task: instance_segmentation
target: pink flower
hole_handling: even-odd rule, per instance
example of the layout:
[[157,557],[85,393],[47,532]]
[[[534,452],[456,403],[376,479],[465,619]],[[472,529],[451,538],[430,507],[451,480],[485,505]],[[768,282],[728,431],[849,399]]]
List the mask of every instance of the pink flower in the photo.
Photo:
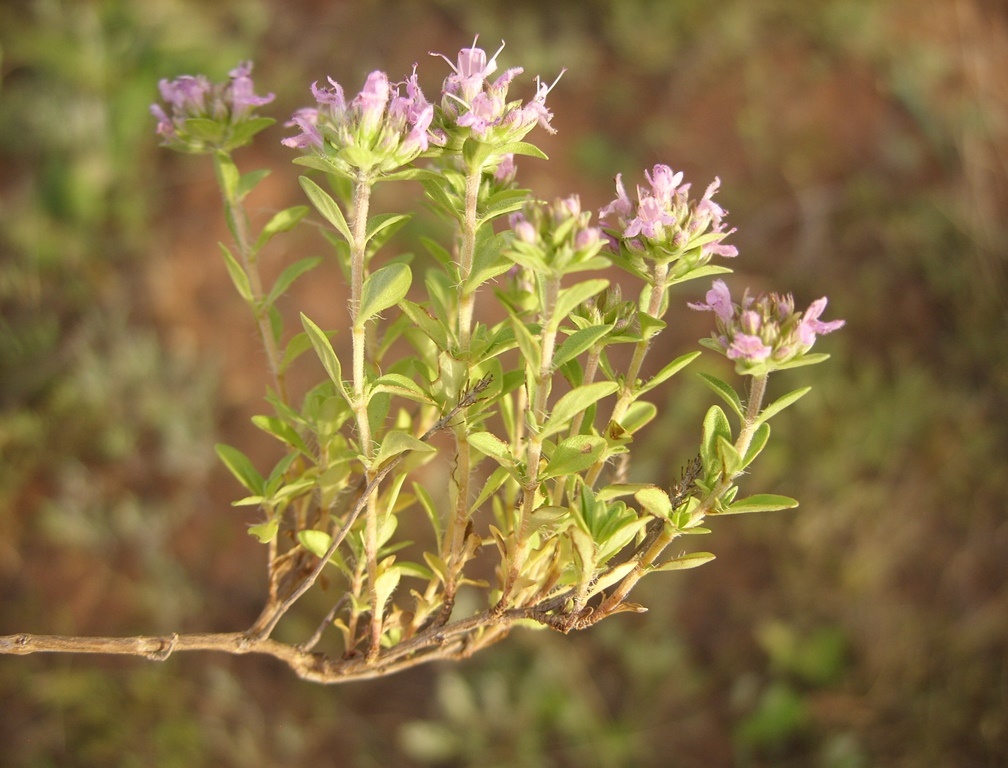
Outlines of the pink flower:
[[[412,161],[432,144],[444,144],[443,136],[431,130],[435,109],[425,98],[419,86],[415,64],[412,74],[401,83],[391,84],[386,73],[376,70],[369,74],[361,91],[347,103],[341,84],[328,77],[329,88],[312,83],[311,90],[317,106],[298,110],[286,125],[301,129],[301,134],[281,140],[283,145],[321,155],[338,173],[352,174],[359,170],[374,172],[389,172]],[[346,147],[359,147],[362,151],[349,158],[339,152]]]
[[678,188],[684,176],[682,172],[675,172],[667,165],[657,164],[650,174],[645,170],[645,176],[651,185],[653,196],[665,205],[670,205],[677,193],[689,191],[689,184],[685,185],[683,189]]
[[719,319],[725,322],[731,320],[734,312],[729,289],[726,283],[722,280],[715,280],[711,289],[706,293],[706,303],[688,303],[689,308],[704,311],[713,311]]
[[231,111],[232,119],[236,120],[242,118],[254,108],[272,102],[275,97],[273,93],[258,97],[254,92],[254,86],[251,76],[252,64],[249,60],[241,63],[230,72],[231,81],[230,85],[232,106]]
[[303,149],[314,147],[321,149],[324,145],[322,136],[317,127],[319,116],[318,110],[311,108],[302,108],[293,115],[290,121],[286,122],[284,127],[297,127],[302,130],[299,135],[282,139],[281,144],[292,148]]
[[[151,105],[150,112],[158,121],[156,131],[163,140],[164,145],[187,152],[208,152],[217,149],[231,149],[249,142],[254,134],[266,126],[261,124],[256,130],[236,132],[235,127],[254,117],[254,108],[270,103],[275,98],[273,93],[262,96],[256,94],[251,76],[252,64],[246,61],[231,69],[228,82],[212,83],[204,76],[183,75],[173,80],[163,79],[159,82],[159,92],[168,109],[156,103]],[[191,119],[208,120],[216,123],[216,132],[203,125],[198,131],[189,129],[186,122]]]
[[459,135],[455,129],[462,128],[486,143],[504,143],[521,140],[537,123],[551,133],[555,131],[550,124],[553,115],[545,105],[546,96],[557,83],[546,85],[537,79],[536,94],[528,103],[508,99],[508,91],[511,81],[523,71],[521,67],[508,68],[492,84],[488,79],[497,69],[497,57],[504,48],[504,43],[488,60],[485,51],[476,47],[474,39],[473,47],[461,49],[456,64],[442,54],[430,53],[445,60],[453,71],[443,82],[441,109],[437,116],[437,123],[447,136],[456,133],[460,142],[465,140],[467,133]]
[[811,346],[814,342],[817,334],[827,334],[844,326],[845,320],[836,320],[823,323],[818,319],[827,305],[827,297],[822,297],[812,303],[803,315],[797,331],[800,343],[805,346]]
[[690,183],[683,183],[683,174],[663,164],[657,164],[644,173],[649,186],[638,186],[636,202],[628,196],[620,175],[616,176],[617,197],[600,211],[599,216],[616,251],[622,245],[632,251],[650,253],[657,259],[665,260],[686,258],[692,267],[704,266],[712,256],[733,257],[738,254],[736,248],[722,241],[736,230],[725,230],[723,219],[725,211],[711,199],[721,183],[717,179],[708,187],[703,198],[697,202],[689,199]]
[[734,338],[726,352],[727,358],[735,360],[742,360],[752,363],[762,362],[770,356],[772,348],[764,343],[759,336],[739,333]]

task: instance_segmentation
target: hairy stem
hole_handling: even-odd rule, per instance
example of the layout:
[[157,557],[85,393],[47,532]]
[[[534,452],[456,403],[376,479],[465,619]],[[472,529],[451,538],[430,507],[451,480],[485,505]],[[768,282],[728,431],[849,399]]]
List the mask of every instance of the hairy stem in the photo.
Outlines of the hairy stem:
[[[368,484],[374,479],[374,467],[369,465],[375,454],[367,408],[365,362],[367,343],[367,319],[359,316],[366,265],[366,234],[372,179],[362,175],[355,180],[353,208],[350,222],[352,238],[350,245],[351,267],[351,286],[350,313],[352,332],[352,368],[353,406],[361,451],[369,466],[365,475]],[[368,655],[376,654],[379,647],[382,624],[382,606],[378,605],[378,596],[375,587],[377,576],[377,526],[376,493],[368,495],[365,514],[364,553],[371,612]]]
[[[453,515],[446,526],[444,547],[446,568],[446,581],[444,590],[445,620],[453,605],[458,582],[464,563],[465,537],[469,515],[469,488],[471,472],[471,459],[468,438],[468,425],[464,417],[455,427],[456,454],[453,474],[455,482],[456,495]],[[482,165],[469,168],[466,178],[463,222],[461,226],[458,268],[459,272],[457,330],[458,334],[458,358],[468,364],[470,352],[475,293],[466,288],[465,284],[471,273],[475,252],[477,225],[477,207],[479,186],[482,178]]]

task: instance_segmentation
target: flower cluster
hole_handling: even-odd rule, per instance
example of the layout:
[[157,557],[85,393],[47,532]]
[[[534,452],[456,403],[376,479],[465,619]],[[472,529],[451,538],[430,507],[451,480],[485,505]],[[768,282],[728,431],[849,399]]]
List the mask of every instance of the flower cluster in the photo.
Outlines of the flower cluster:
[[724,220],[726,211],[712,199],[721,183],[716,177],[699,201],[689,200],[690,184],[682,184],[683,172],[674,172],[669,166],[658,164],[646,175],[649,187],[638,186],[636,202],[627,195],[620,174],[616,178],[617,197],[600,211],[600,218],[615,246],[621,244],[634,253],[666,254],[665,261],[686,257],[692,266],[703,265],[714,255],[731,258],[737,255],[737,248],[722,242],[735,229],[727,230]]
[[361,92],[348,102],[340,85],[333,78],[328,78],[330,88],[313,83],[310,90],[318,104],[298,110],[286,126],[300,128],[298,135],[282,140],[285,146],[308,151],[322,160],[329,170],[345,175],[388,173],[409,163],[432,144],[444,144],[443,134],[429,131],[435,108],[427,102],[418,84],[415,66],[413,73],[403,82],[392,86],[385,72],[375,71],[369,75]]
[[739,373],[752,375],[778,368],[806,354],[814,343],[817,335],[835,331],[845,324],[845,320],[819,321],[828,299],[823,297],[815,301],[803,312],[795,312],[793,296],[770,293],[752,297],[746,290],[740,303],[733,302],[728,288],[723,280],[715,280],[703,303],[689,303],[689,307],[696,310],[715,312],[716,328],[710,345],[726,354],[728,358],[734,360]]
[[536,95],[524,105],[521,100],[507,101],[510,82],[524,70],[520,67],[509,68],[491,83],[488,78],[497,70],[497,58],[504,46],[488,59],[485,50],[475,47],[475,40],[472,47],[461,49],[455,65],[444,54],[434,54],[444,59],[452,69],[452,73],[444,80],[442,101],[438,116],[438,125],[459,145],[470,135],[487,144],[500,145],[521,140],[538,124],[551,133],[556,133],[550,124],[553,115],[545,105],[546,96],[557,82],[547,86],[537,78]]
[[181,76],[173,80],[162,79],[159,84],[160,95],[170,109],[170,114],[158,103],[151,105],[150,111],[158,121],[156,132],[162,139],[162,144],[177,150],[194,153],[208,152],[218,149],[230,150],[247,143],[255,134],[273,121],[263,118],[256,118],[254,108],[270,103],[274,98],[274,94],[259,96],[255,94],[251,76],[252,62],[242,62],[229,73],[230,80],[226,83],[213,84],[204,76]]
[[517,264],[535,271],[560,275],[599,267],[600,263],[594,260],[604,244],[601,229],[590,224],[591,212],[582,210],[578,196],[557,199],[551,205],[544,205],[536,201],[531,201],[521,210],[510,215],[509,222],[514,235],[509,255]]

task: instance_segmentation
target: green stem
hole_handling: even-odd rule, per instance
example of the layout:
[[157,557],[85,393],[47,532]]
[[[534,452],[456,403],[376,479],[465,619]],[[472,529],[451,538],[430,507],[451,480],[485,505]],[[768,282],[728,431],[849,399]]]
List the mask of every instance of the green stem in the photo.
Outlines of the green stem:
[[[224,172],[221,156],[214,154],[214,166],[228,218],[231,223],[239,261],[248,279],[252,298],[252,308],[265,352],[274,389],[283,404],[289,404],[285,378],[279,364],[280,356],[269,320],[268,312],[263,306],[265,294],[250,231],[249,219],[243,205],[237,196],[228,194],[228,185],[224,183]],[[228,155],[226,160],[231,161]]]
[[[444,593],[446,610],[450,611],[453,604],[459,576],[464,565],[462,559],[465,547],[465,536],[469,515],[469,489],[471,470],[471,459],[468,441],[468,425],[464,416],[455,427],[456,452],[454,473],[456,489],[454,512],[446,527],[444,544],[442,550],[447,552],[445,559],[447,572]],[[477,207],[479,186],[482,179],[482,165],[469,169],[466,179],[463,221],[461,225],[458,269],[459,273],[457,326],[458,342],[458,359],[469,364],[475,293],[467,289],[465,285],[471,273],[474,258],[477,228]]]
[[[365,362],[367,341],[366,334],[366,319],[359,316],[366,265],[366,230],[373,179],[362,174],[355,180],[353,209],[351,213],[351,294],[349,306],[352,332],[352,368],[353,408],[361,451],[368,463],[368,468],[365,473],[366,482],[370,484],[374,478],[375,468],[370,463],[375,454],[367,408]],[[366,563],[371,611],[369,656],[376,655],[380,647],[382,613],[375,587],[377,576],[377,518],[376,495],[370,495],[365,510],[364,555]]]
[[[636,381],[651,343],[651,337],[640,341],[636,344],[618,397],[610,417],[610,421],[621,422],[636,397]],[[650,282],[651,290],[646,314],[657,319],[662,315],[662,305],[668,281],[668,263],[655,264]],[[593,487],[605,463],[600,460],[586,475],[585,482],[588,487]]]
[[[552,381],[552,365],[560,319],[554,316],[560,288],[560,276],[549,275],[545,279],[544,304],[542,314],[542,323],[539,370],[535,373],[530,402],[530,410],[536,424],[541,427],[548,415],[548,402]],[[510,563],[502,595],[496,607],[499,612],[506,608],[525,560],[524,550],[527,542],[529,522],[533,513],[539,482],[539,466],[542,456],[542,439],[538,431],[531,431],[528,443],[527,462],[527,478],[523,488],[523,496],[515,533],[514,557]]]
[[[649,548],[639,556],[636,567],[621,581],[616,589],[605,599],[596,612],[604,616],[617,608],[626,598],[636,584],[645,574],[665,549],[679,534],[678,530],[667,524]],[[749,399],[738,437],[734,444],[737,451],[744,456],[748,449],[758,424],[758,419],[767,383],[768,373],[752,379]],[[742,472],[722,478],[691,514],[691,522],[700,519],[711,511],[717,502],[732,486],[734,481]]]

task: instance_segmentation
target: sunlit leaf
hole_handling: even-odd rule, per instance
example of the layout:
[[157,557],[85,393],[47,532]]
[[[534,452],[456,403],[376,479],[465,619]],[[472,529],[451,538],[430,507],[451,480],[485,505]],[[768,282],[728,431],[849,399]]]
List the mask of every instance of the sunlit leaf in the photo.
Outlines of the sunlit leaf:
[[366,278],[362,287],[361,298],[356,321],[359,326],[363,325],[366,321],[398,303],[406,296],[412,281],[412,274],[408,265],[400,264],[390,264],[375,271]]
[[220,443],[215,446],[216,453],[221,460],[245,488],[254,494],[263,494],[264,482],[262,477],[245,454],[236,448]]
[[603,438],[591,435],[575,435],[560,442],[555,448],[545,469],[540,475],[540,479],[547,479],[552,477],[565,476],[585,471],[595,464],[602,456],[606,448],[606,443]]

